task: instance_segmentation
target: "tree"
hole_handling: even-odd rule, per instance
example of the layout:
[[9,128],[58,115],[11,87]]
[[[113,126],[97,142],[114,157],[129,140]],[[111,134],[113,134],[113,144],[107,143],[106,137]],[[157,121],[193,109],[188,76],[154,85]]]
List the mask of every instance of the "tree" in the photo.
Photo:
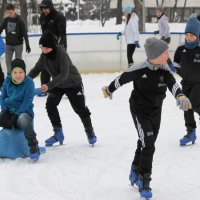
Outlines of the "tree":
[[111,0],[101,0],[101,6],[100,17],[102,26],[104,26],[106,22],[107,19],[108,21],[109,15],[110,4]]
[[21,13],[21,17],[26,27],[27,27],[27,5],[26,0],[21,0],[19,1]]
[[2,0],[2,7],[0,9],[0,23],[1,23],[4,17],[5,11],[5,7],[7,3],[7,0]]
[[117,13],[116,24],[122,24],[122,0],[118,0],[117,3]]
[[[139,21],[139,30],[140,32],[145,30],[143,30],[144,24],[142,23],[145,23],[145,19],[143,22],[143,11],[144,9],[145,11],[145,7],[143,10],[143,7],[141,7],[145,4],[143,4],[144,2],[143,1],[145,0],[134,0],[135,10],[136,14],[138,15]],[[145,13],[144,14],[145,16]]]

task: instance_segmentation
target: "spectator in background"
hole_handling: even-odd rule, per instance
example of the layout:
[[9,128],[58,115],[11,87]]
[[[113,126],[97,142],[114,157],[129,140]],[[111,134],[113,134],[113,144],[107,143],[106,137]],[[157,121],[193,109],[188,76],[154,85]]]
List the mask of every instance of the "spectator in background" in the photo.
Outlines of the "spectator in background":
[[134,64],[133,57],[134,51],[135,53],[135,47],[140,48],[139,42],[139,32],[138,27],[139,27],[138,23],[139,19],[137,15],[133,10],[134,7],[131,5],[125,5],[122,10],[123,14],[126,18],[126,23],[124,31],[121,33],[120,31],[117,35],[117,39],[119,39],[120,35],[123,34],[125,35],[125,37],[127,45],[127,53],[128,65],[129,67]]
[[154,34],[159,34],[161,38],[159,39],[163,40],[169,44],[171,40],[170,35],[169,29],[170,31],[170,29],[168,21],[168,17],[165,14],[162,7],[160,6],[158,6],[155,11],[158,21],[158,29],[160,30],[154,31]]
[[26,52],[29,53],[30,53],[31,49],[29,43],[27,32],[27,30],[24,23],[18,14],[16,14],[14,5],[12,4],[8,4],[6,7],[6,11],[7,17],[4,18],[3,21],[0,26],[0,35],[4,29],[5,31],[6,37],[6,50],[5,54],[7,70],[7,74],[10,74],[11,72],[11,63],[13,55],[14,51],[15,53],[15,58],[17,58],[22,59],[23,45],[23,38],[25,39],[26,47]]
[[[48,30],[52,32],[55,38],[56,42],[56,43],[61,45],[67,50],[66,28],[66,19],[60,12],[56,11],[53,4],[51,0],[43,0],[39,6],[40,6],[41,12],[40,21],[42,32],[43,34],[45,30]],[[45,70],[41,72],[41,85],[43,84],[47,84],[50,80],[50,75]],[[48,93],[44,92],[37,96],[46,96],[47,94]]]
[[[2,37],[0,34],[0,57],[4,54],[5,50],[5,45]],[[4,79],[4,74],[2,70],[1,63],[0,61],[0,87],[1,89]]]

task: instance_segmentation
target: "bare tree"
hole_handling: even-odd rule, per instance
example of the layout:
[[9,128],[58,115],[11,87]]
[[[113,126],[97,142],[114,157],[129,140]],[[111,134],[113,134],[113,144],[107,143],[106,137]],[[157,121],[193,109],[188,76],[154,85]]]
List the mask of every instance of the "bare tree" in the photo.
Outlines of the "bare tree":
[[7,4],[7,0],[2,0],[2,7],[0,9],[0,23],[1,23],[4,17],[6,4]]
[[117,3],[117,13],[116,24],[121,24],[122,22],[122,0],[118,0]]
[[185,0],[184,3],[184,5],[182,11],[181,17],[181,21],[184,21],[185,9],[187,2],[187,0]]
[[172,17],[171,21],[174,21],[175,17],[175,14],[177,10],[177,1],[179,0],[175,0],[174,6],[172,10],[173,10]]
[[19,1],[21,13],[21,17],[26,27],[27,27],[27,4],[26,0],[21,0]]
[[140,33],[141,31],[145,31],[143,29],[144,26],[143,25],[144,22],[143,21],[143,12],[142,5],[144,4],[142,4],[144,0],[134,0],[135,7],[135,11],[138,16],[139,20],[140,18],[139,23],[139,29]]
[[109,17],[109,13],[110,5],[111,0],[101,0],[101,9],[100,14],[101,22],[102,26],[104,26]]

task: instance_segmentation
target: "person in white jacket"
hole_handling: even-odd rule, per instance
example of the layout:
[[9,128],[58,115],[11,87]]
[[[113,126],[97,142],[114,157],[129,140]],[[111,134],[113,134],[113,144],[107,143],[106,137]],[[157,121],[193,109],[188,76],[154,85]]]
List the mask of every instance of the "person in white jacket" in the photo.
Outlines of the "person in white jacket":
[[133,65],[134,63],[133,59],[133,55],[135,51],[135,47],[140,48],[139,41],[139,24],[138,26],[139,19],[137,15],[133,10],[134,7],[131,5],[125,5],[122,10],[123,14],[126,18],[126,23],[124,31],[121,31],[123,32],[117,34],[117,39],[119,39],[119,37],[121,34],[125,35],[125,38],[127,46],[127,53],[128,65],[129,67]]

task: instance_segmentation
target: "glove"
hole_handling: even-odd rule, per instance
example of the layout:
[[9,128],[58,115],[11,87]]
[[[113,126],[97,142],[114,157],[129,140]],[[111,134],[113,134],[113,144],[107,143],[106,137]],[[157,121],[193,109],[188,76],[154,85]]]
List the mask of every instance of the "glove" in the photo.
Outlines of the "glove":
[[17,117],[19,116],[10,113],[9,111],[5,110],[1,112],[2,114],[2,120],[0,122],[0,126],[5,128],[12,129],[13,125],[14,127],[17,121]]
[[184,111],[189,111],[187,110],[192,109],[192,104],[191,106],[190,100],[184,95],[182,94],[178,96],[177,99],[177,106],[179,106],[179,110],[180,109]]
[[41,96],[42,95],[42,91],[41,88],[35,88],[35,92],[34,95],[36,95],[39,96],[37,95]]
[[119,40],[121,35],[121,32],[118,32],[116,36],[117,40]]
[[158,29],[157,31],[154,31],[154,35],[159,34],[159,33]]
[[31,52],[31,49],[28,43],[26,46],[26,52],[29,53]]
[[110,97],[108,98],[112,99],[112,92],[111,94],[108,90],[108,87],[106,86],[105,85],[102,89],[104,97],[105,98]]
[[141,48],[141,47],[138,41],[135,41],[135,44],[136,48]]

